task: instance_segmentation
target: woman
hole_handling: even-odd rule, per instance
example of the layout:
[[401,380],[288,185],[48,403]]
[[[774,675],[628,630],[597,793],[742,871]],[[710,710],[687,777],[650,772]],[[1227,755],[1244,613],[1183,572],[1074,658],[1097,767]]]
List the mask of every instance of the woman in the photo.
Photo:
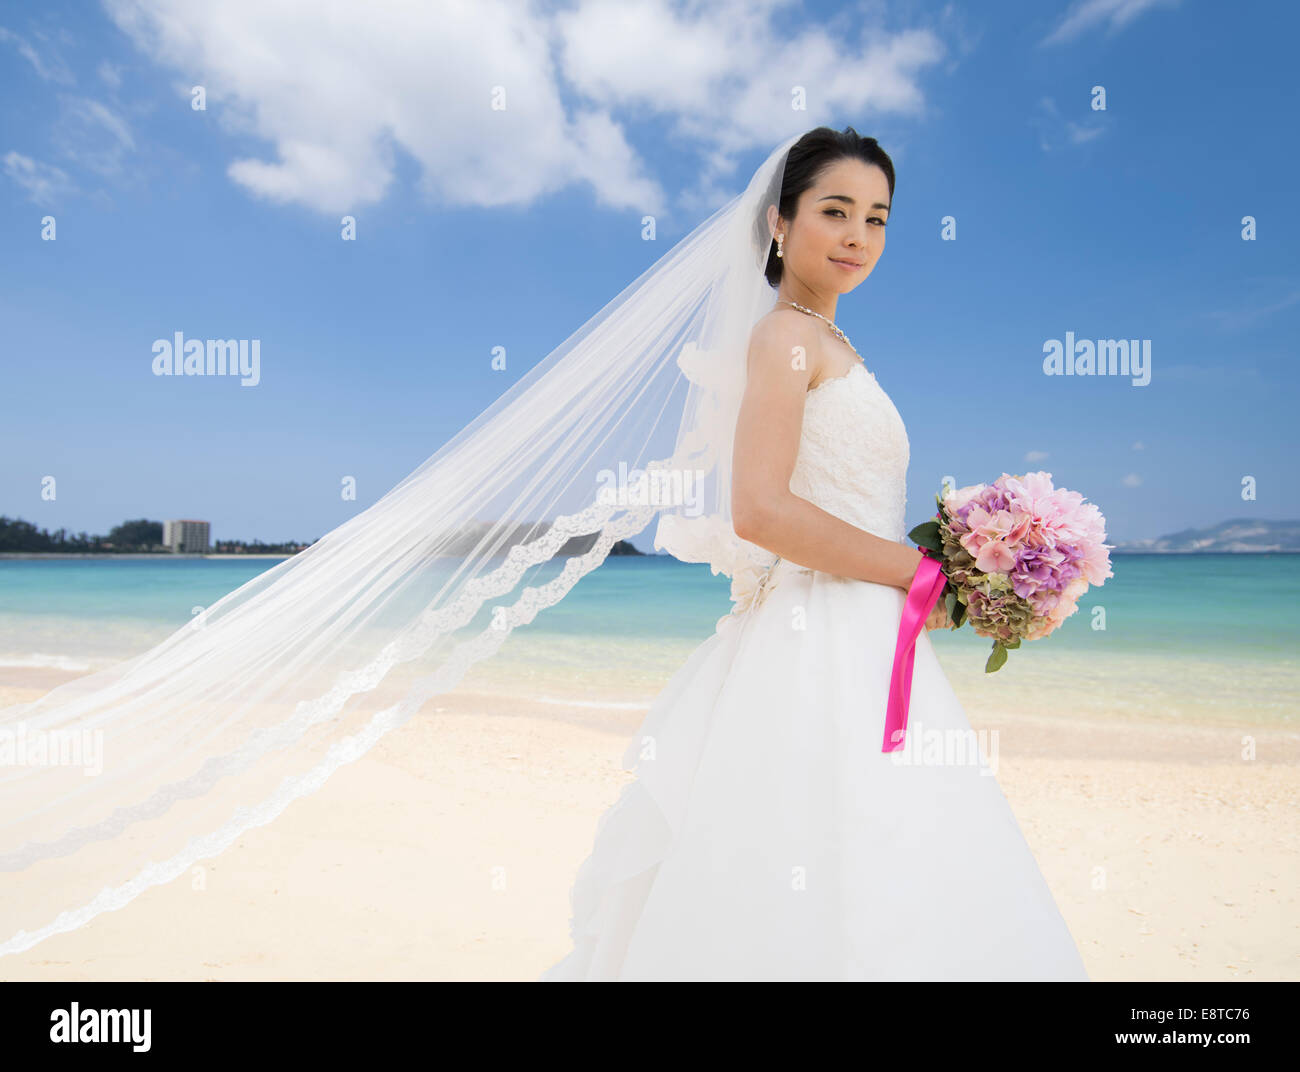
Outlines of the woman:
[[[312,545],[227,594],[150,651],[0,711],[0,957],[17,954],[126,905],[151,887],[184,877],[307,794],[423,710],[601,564],[613,545],[659,520],[655,545],[732,577],[736,608],[667,685],[633,745],[641,776],[607,817],[574,891],[576,949],[549,978],[1083,978],[1079,957],[997,785],[979,763],[901,766],[878,750],[892,654],[904,593],[920,554],[903,543],[907,439],[898,412],[833,323],[837,296],[856,287],[879,259],[893,191],[892,166],[872,140],[823,128],[777,146],[743,191],[696,228],[389,492]],[[970,730],[924,636],[916,648],[909,738],[932,729]]]
[[[574,950],[542,976],[546,980],[1086,980],[1079,954],[1011,811],[978,750],[901,758],[880,748],[893,653],[906,592],[921,556],[904,542],[908,441],[902,419],[856,348],[834,323],[838,299],[866,280],[883,253],[894,188],[893,164],[873,139],[819,127],[789,149],[777,204],[767,204],[762,218],[773,240],[763,270],[776,301],[748,338],[746,382],[736,421],[732,500],[735,533],[780,557],[753,583],[734,588],[736,607],[669,682],[626,752],[639,774],[599,823],[593,851],[579,872],[572,894]],[[924,634],[916,646],[908,735],[972,741],[971,727]],[[926,627],[948,626],[941,600]]]

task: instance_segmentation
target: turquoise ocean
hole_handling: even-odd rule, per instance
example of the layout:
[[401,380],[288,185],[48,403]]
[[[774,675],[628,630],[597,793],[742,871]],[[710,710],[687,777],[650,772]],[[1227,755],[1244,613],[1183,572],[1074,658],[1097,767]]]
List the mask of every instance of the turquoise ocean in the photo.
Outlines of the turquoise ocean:
[[[1297,728],[1300,711],[1300,581],[1296,555],[1266,554],[1114,555],[1113,577],[1084,595],[1078,611],[1052,636],[1012,652],[1005,668],[992,675],[982,672],[990,642],[965,629],[929,635],[962,702],[987,710],[1049,716],[1062,712],[1093,718]],[[496,656],[473,667],[459,688],[630,712],[645,707],[730,608],[728,579],[667,556],[612,557],[580,582],[564,600],[512,634]],[[281,560],[277,559],[105,558],[0,559],[0,683],[19,679],[24,669],[45,668],[78,674],[145,651],[190,620],[192,614]]]

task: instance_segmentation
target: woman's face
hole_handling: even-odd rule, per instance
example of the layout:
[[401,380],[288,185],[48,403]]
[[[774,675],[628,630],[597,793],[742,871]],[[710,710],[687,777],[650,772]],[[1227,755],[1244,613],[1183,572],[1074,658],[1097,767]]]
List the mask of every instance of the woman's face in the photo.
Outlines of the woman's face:
[[792,275],[803,286],[818,294],[841,294],[849,292],[868,276],[884,250],[890,198],[888,182],[883,169],[855,158],[843,158],[826,167],[799,199],[794,221],[779,220],[775,207],[769,209],[769,219],[775,223],[775,233],[783,233],[783,275]]

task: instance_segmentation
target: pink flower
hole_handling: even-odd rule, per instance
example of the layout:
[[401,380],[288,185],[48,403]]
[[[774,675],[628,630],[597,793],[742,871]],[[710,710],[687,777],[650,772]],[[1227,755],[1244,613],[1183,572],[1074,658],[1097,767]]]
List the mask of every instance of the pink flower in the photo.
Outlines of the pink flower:
[[1043,617],[1035,621],[1026,639],[1036,639],[1051,633],[1078,610],[1077,600],[1089,587],[1088,581],[1077,577],[1067,585],[1050,611]]
[[973,531],[984,525],[988,520],[990,516],[987,510],[979,503],[975,503],[970,508],[966,516],[966,525]]
[[1012,501],[1031,514],[1042,513],[1042,501],[1048,498],[1054,491],[1050,472],[1036,471],[1017,477],[1006,475],[998,481],[1005,489]]
[[1008,572],[1015,565],[1015,556],[1001,539],[994,538],[987,540],[979,550],[975,559],[975,567],[987,574]]
[[1104,580],[1113,576],[1106,544],[1091,544],[1086,547],[1083,558],[1080,564],[1085,578],[1089,584],[1101,585]]
[[982,534],[991,539],[999,539],[1005,537],[1012,527],[1012,521],[1010,512],[1006,510],[998,510],[988,518],[981,528]]
[[973,560],[955,569],[951,579],[967,607],[968,617],[977,635],[1008,641],[1046,637],[1078,610],[1078,600],[1089,587],[1113,575],[1105,541],[1105,520],[1099,509],[1076,492],[1053,486],[1051,474],[1043,470],[1019,475],[1004,473],[990,485],[968,485],[941,500],[947,517],[945,538],[949,550],[954,539]]
[[1005,537],[1007,543],[1016,546],[1023,544],[1031,530],[1034,520],[1032,515],[1016,509],[1011,511],[1011,526]]
[[1089,583],[1082,578],[1077,578],[1068,583],[1062,594],[1062,603],[1069,603],[1069,609],[1059,614],[1062,619],[1074,613],[1077,608],[1077,600],[1089,588]]
[[984,489],[986,485],[980,484],[972,484],[951,492],[943,501],[943,507],[950,515],[955,514]]

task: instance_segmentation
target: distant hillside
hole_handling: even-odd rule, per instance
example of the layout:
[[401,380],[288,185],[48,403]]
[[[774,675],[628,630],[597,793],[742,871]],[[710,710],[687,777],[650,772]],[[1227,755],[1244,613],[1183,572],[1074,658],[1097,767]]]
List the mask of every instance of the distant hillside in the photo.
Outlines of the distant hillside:
[[1116,543],[1113,553],[1149,553],[1226,552],[1237,553],[1270,552],[1300,552],[1300,521],[1272,521],[1240,518],[1229,520],[1207,528],[1186,530],[1161,537]]

